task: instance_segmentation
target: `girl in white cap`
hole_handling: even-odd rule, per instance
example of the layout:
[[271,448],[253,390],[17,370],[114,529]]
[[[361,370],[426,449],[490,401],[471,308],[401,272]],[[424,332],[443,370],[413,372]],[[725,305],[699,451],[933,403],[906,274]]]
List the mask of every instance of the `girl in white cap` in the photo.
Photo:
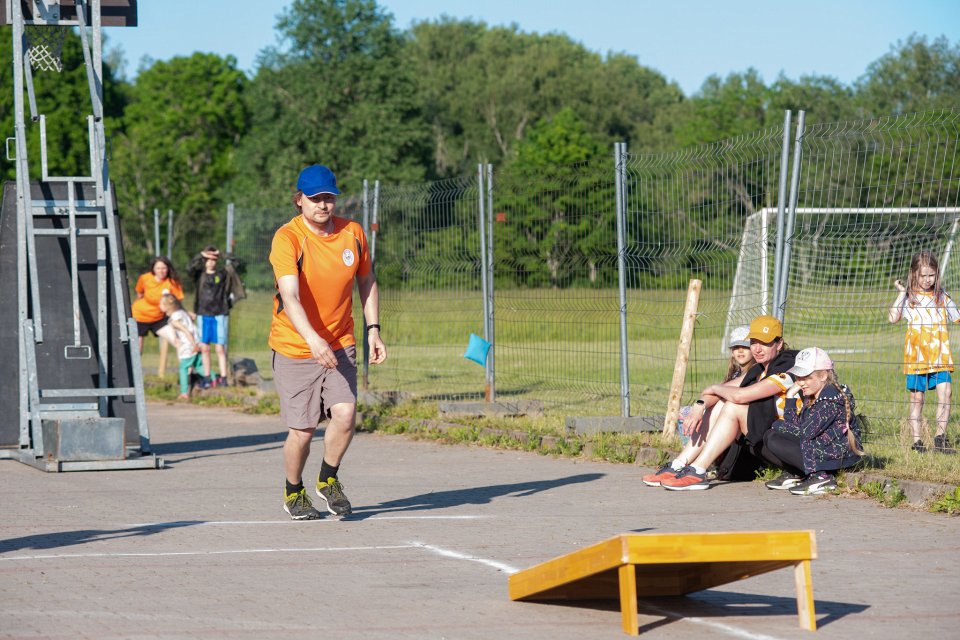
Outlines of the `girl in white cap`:
[[863,453],[860,443],[860,429],[855,413],[854,399],[849,389],[837,381],[832,360],[822,349],[815,347],[799,351],[794,365],[788,372],[796,381],[788,390],[783,419],[775,422],[772,428],[764,436],[763,458],[784,470],[780,477],[765,484],[770,489],[783,489],[797,495],[815,495],[829,492],[838,488],[833,472],[858,464]]

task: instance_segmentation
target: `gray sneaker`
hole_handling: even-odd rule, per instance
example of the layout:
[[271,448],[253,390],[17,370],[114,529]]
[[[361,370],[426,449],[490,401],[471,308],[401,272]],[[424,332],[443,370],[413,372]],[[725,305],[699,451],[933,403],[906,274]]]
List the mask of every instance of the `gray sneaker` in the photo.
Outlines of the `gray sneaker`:
[[284,502],[284,510],[295,520],[309,520],[321,518],[320,512],[314,508],[310,499],[307,495],[305,489],[302,489],[298,492],[293,494],[285,495]]
[[331,514],[341,517],[352,514],[352,507],[343,490],[342,484],[335,478],[328,478],[326,482],[317,481],[316,492],[318,496],[326,502],[327,509]]
[[832,474],[824,472],[815,472],[799,483],[789,489],[790,493],[794,495],[820,495],[836,491],[838,487],[836,480]]
[[776,479],[766,482],[765,485],[768,489],[777,490],[787,490],[801,483],[803,480],[802,478],[784,470]]

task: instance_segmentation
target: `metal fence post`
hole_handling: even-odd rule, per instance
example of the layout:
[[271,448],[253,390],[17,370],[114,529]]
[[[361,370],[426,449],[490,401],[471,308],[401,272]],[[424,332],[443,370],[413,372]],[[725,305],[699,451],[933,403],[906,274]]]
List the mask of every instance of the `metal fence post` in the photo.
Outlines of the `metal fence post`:
[[156,207],[154,210],[154,239],[155,241],[153,249],[153,256],[161,256],[160,237],[160,230],[159,211]]
[[776,301],[775,315],[782,323],[785,315],[785,307],[788,285],[792,239],[795,222],[795,217],[799,186],[805,118],[805,111],[800,110],[798,114],[798,122],[795,140],[794,157],[792,170],[789,203],[785,232],[782,265],[781,265],[779,297]]
[[172,209],[168,209],[168,216],[167,239],[167,258],[172,260],[173,238],[173,224],[174,214]]
[[376,241],[378,229],[378,219],[379,199],[380,181],[376,180],[374,183],[374,189],[372,210],[371,217],[371,228],[369,241],[370,243],[370,251],[371,259],[374,263],[374,267],[375,269],[376,247]]
[[[489,310],[489,300],[488,296],[489,288],[487,268],[487,232],[485,207],[486,197],[484,190],[484,164],[478,164],[478,224],[480,244],[480,261],[483,323],[484,339],[490,342]],[[489,383],[489,360],[493,347],[490,348],[485,365],[485,401],[492,401]]]
[[[366,391],[369,387],[369,335],[366,329],[366,320],[364,315],[364,327],[362,345],[362,388]],[[364,178],[362,193],[362,226],[365,234],[369,237],[369,221],[368,180]]]
[[225,243],[225,253],[228,255],[234,255],[234,224],[235,206],[232,202],[227,204],[226,232]]
[[[790,134],[791,124],[791,111],[786,109],[784,119],[778,196],[777,205],[777,228],[774,267],[773,300],[776,307],[778,300],[781,286],[781,273],[780,268],[783,256],[784,224],[787,194],[787,179],[789,164]],[[768,274],[765,269],[762,282],[766,282]],[[769,313],[770,309],[764,308],[762,313]]]
[[625,245],[626,210],[626,143],[615,143],[616,222],[617,232],[617,250],[620,329],[620,377],[621,399],[621,417],[630,417],[630,396],[628,354],[626,280]]
[[[486,320],[488,328],[488,335],[486,339],[494,346],[495,340],[495,317],[494,274],[494,233],[493,184],[493,165],[488,162],[487,167],[486,193],[487,197],[487,248],[486,259],[487,281],[487,293],[488,299]],[[496,399],[495,366],[496,347],[491,345],[486,364],[486,385],[489,399],[492,403]]]

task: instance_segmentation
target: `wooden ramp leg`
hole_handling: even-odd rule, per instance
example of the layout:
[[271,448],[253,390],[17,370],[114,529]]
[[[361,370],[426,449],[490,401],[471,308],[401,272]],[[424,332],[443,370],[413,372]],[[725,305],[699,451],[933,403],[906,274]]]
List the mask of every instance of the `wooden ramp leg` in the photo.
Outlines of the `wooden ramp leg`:
[[623,632],[635,636],[639,635],[638,606],[636,571],[634,565],[628,564],[619,567],[619,581],[620,601]]
[[816,631],[816,622],[810,564],[810,560],[805,560],[795,564],[795,576],[796,592],[799,621],[801,628],[812,631]]

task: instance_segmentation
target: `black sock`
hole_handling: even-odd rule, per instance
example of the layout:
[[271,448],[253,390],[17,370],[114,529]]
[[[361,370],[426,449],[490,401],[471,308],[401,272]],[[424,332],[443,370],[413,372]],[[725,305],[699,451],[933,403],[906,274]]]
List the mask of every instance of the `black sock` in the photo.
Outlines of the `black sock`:
[[320,472],[319,477],[319,482],[326,482],[330,478],[337,478],[337,474],[339,466],[334,467],[328,464],[324,458],[322,463]]
[[286,482],[286,495],[290,495],[298,493],[304,488],[303,485],[302,480],[296,484],[290,483],[288,479]]

